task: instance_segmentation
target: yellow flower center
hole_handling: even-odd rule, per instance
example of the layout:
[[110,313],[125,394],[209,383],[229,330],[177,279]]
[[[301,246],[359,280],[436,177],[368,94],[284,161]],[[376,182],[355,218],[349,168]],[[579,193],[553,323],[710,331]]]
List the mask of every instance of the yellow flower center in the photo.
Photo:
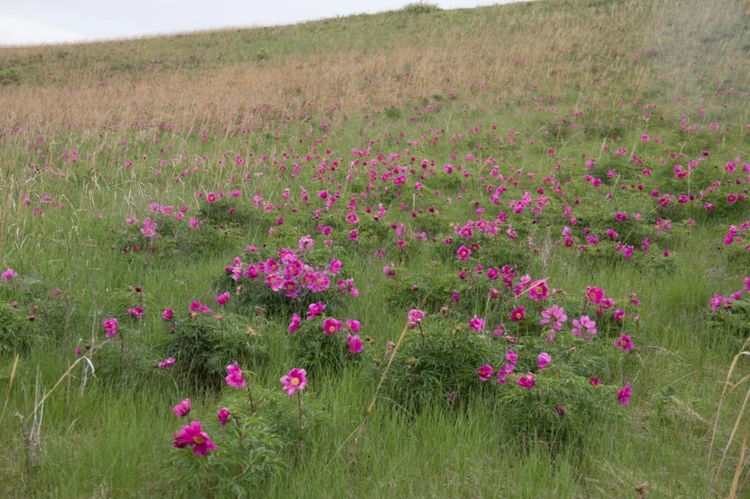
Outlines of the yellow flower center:
[[544,292],[544,288],[542,286],[538,286],[536,289],[536,293],[539,294],[543,294]]
[[300,384],[300,379],[295,377],[296,378],[292,378],[291,383],[292,385],[296,387],[297,386]]
[[205,438],[199,435],[200,436],[195,436],[193,439],[196,444],[200,445],[204,443],[205,442]]
[[329,328],[329,331],[332,333],[336,331],[336,327],[333,325],[332,324]]

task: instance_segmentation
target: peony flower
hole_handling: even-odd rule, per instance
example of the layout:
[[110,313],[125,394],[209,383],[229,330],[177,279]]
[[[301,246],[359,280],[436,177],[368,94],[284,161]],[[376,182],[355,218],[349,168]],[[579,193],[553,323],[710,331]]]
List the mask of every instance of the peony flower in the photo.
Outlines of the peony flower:
[[173,319],[174,315],[172,308],[167,308],[163,311],[162,318],[165,321],[170,321]]
[[189,413],[191,409],[191,402],[189,398],[184,399],[178,404],[173,408],[173,412],[179,417],[183,417]]
[[541,370],[545,369],[547,366],[551,361],[552,360],[550,355],[546,352],[543,352],[538,355],[538,369]]
[[293,334],[300,326],[301,322],[301,319],[299,315],[295,313],[293,313],[293,317],[291,322],[288,327],[289,334]]
[[306,373],[305,369],[296,368],[292,368],[287,375],[281,377],[279,381],[284,384],[283,388],[290,397],[297,391],[303,390],[307,384]]
[[362,340],[357,335],[353,336],[351,334],[347,334],[348,350],[351,353],[356,354],[361,352],[363,348]]
[[6,281],[14,278],[18,276],[18,274],[11,268],[7,268],[7,270],[3,272],[0,276],[0,280]]
[[519,306],[511,312],[511,320],[515,322],[519,322],[523,320],[526,316],[525,311],[525,307],[523,306]]
[[596,323],[587,316],[581,316],[579,320],[573,320],[573,327],[571,331],[573,335],[581,336],[587,341],[591,341],[591,336],[597,334]]
[[556,304],[555,304],[550,307],[542,311],[541,314],[543,318],[540,320],[540,324],[546,324],[552,322],[552,329],[555,331],[560,331],[562,328],[562,323],[567,321],[568,317],[565,314],[564,309],[560,307]]
[[481,318],[478,318],[476,315],[470,320],[469,324],[471,329],[475,331],[479,331],[479,332],[483,331],[485,324],[485,320]]
[[539,281],[532,284],[529,293],[529,297],[533,300],[538,301],[547,299],[549,295],[548,287],[545,281]]
[[467,248],[468,247],[462,245],[457,251],[457,257],[461,260],[465,261],[469,258],[471,254],[471,250]]
[[601,288],[595,287],[587,287],[586,296],[588,300],[595,304],[599,304],[604,297],[604,292]]
[[620,338],[616,341],[615,345],[624,351],[628,351],[634,348],[630,335],[622,334]]
[[627,382],[625,386],[617,392],[618,399],[621,404],[626,406],[629,405],[629,400],[631,396],[631,389],[630,382]]
[[230,298],[230,294],[227,292],[225,292],[221,294],[216,298],[216,301],[218,305],[222,306],[228,302]]
[[220,408],[217,415],[221,425],[223,426],[226,425],[227,421],[231,414],[229,410],[225,408]]
[[529,372],[525,375],[519,378],[517,383],[520,387],[525,388],[530,390],[534,386],[535,380],[535,375]]
[[117,334],[118,320],[115,318],[111,318],[103,321],[104,328],[107,331],[105,336],[108,340],[114,338]]
[[324,320],[323,326],[324,332],[328,335],[332,335],[338,331],[343,325],[342,322],[332,318]]
[[232,364],[225,367],[229,375],[225,379],[228,385],[235,388],[240,389],[244,388],[245,382],[242,371],[237,362],[236,361]]
[[413,309],[408,312],[407,318],[408,316],[408,323],[412,328],[417,324],[421,323],[425,315],[423,311],[415,309]]
[[480,367],[479,367],[477,371],[478,374],[481,381],[485,382],[492,376],[493,372],[493,368],[489,365],[484,365]]
[[183,448],[190,445],[194,447],[192,452],[196,455],[207,455],[209,450],[215,451],[217,447],[210,439],[206,433],[202,431],[201,423],[197,421],[193,421],[190,425],[183,426],[179,433],[174,434],[174,439],[173,446],[177,448]]
[[174,357],[170,357],[158,363],[158,367],[164,369],[168,371],[173,364],[174,364],[176,359]]

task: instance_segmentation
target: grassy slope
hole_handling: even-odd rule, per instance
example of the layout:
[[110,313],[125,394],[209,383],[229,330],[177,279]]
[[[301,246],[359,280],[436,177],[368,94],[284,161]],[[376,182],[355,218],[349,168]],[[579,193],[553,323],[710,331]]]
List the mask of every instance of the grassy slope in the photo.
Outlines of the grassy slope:
[[[164,330],[156,311],[214,297],[211,280],[247,244],[262,244],[268,236],[256,227],[243,227],[231,244],[203,257],[167,260],[129,259],[109,249],[126,216],[146,216],[149,202],[197,207],[194,191],[239,188],[249,196],[257,190],[278,201],[280,187],[318,189],[306,179],[275,181],[270,174],[242,179],[246,168],[234,165],[206,167],[177,184],[172,180],[183,167],[170,165],[174,156],[194,167],[196,157],[246,156],[277,155],[292,148],[304,155],[317,139],[348,163],[351,148],[363,148],[372,139],[375,151],[408,153],[446,163],[471,151],[544,176],[551,170],[548,147],[571,159],[563,168],[577,179],[570,191],[584,198],[592,196],[581,179],[581,153],[607,159],[601,145],[619,134],[617,146],[637,150],[641,132],[660,136],[670,151],[708,148],[719,166],[748,150],[748,10],[739,2],[554,1],[415,15],[394,13],[329,20],[289,27],[193,34],[173,37],[84,45],[0,50],[0,71],[15,75],[0,87],[3,129],[0,157],[0,263],[62,291],[76,307],[56,341],[46,341],[21,358],[1,441],[7,450],[0,459],[0,484],[5,496],[118,497],[176,493],[162,478],[175,421],[169,407],[189,394],[199,410],[213,411],[214,401],[162,377],[135,386],[89,382],[82,396],[77,377],[57,391],[46,404],[41,465],[29,473],[24,466],[24,442],[15,412],[29,414],[36,369],[49,389],[73,358],[71,349],[88,339],[112,307],[112,291],[139,284],[151,299],[142,334],[144,344],[163,342]],[[681,259],[676,273],[645,271],[621,260],[598,268],[556,250],[547,262],[534,260],[533,276],[545,269],[552,285],[579,295],[588,284],[600,286],[616,297],[636,291],[644,303],[635,364],[619,368],[616,383],[633,380],[632,420],[626,425],[593,427],[581,446],[555,453],[544,440],[528,448],[517,443],[512,428],[482,407],[459,414],[436,408],[411,419],[383,402],[375,413],[355,458],[337,449],[359,422],[374,387],[359,371],[317,381],[310,394],[329,408],[334,428],[311,436],[307,458],[262,492],[271,496],[511,496],[515,497],[632,496],[632,486],[647,481],[654,497],[726,495],[737,462],[738,446],[730,447],[722,475],[712,484],[717,459],[708,460],[707,447],[723,378],[740,341],[730,336],[708,337],[705,324],[708,299],[716,292],[734,292],[744,274],[716,254],[728,225],[749,219],[748,210],[709,218],[698,208],[672,214],[675,225],[691,215],[699,222],[693,231],[676,238],[670,249]],[[362,253],[351,256],[362,297],[348,310],[378,342],[396,338],[406,309],[393,311],[383,292],[382,262]],[[705,127],[714,121],[733,128],[719,141],[685,139],[678,124],[684,114]],[[272,388],[291,361],[284,337],[270,329],[275,367],[257,375]],[[719,434],[723,446],[743,396],[740,389],[729,398]],[[462,222],[474,216],[471,204],[443,205],[445,222]],[[577,134],[557,132],[560,115],[571,121],[573,109],[585,111]],[[498,151],[493,136],[520,130],[519,147]],[[57,174],[28,177],[28,162],[56,164]],[[677,396],[666,418],[658,405],[661,389],[674,388]],[[649,210],[625,195],[615,201],[626,212]],[[419,108],[437,100],[442,110],[412,121]],[[436,147],[421,137],[432,129],[445,130]],[[664,153],[653,144],[642,153],[655,164]],[[428,268],[430,253],[420,252],[410,266]],[[497,124],[497,133],[471,134],[477,125]],[[81,158],[73,164],[59,153],[77,148]],[[411,223],[394,202],[391,220]],[[45,193],[66,207],[53,208],[39,200]],[[645,103],[657,106],[648,122],[642,118]],[[466,198],[483,196],[471,181]],[[3,289],[3,299],[14,299],[20,291]],[[33,200],[30,209],[20,202],[21,191]],[[332,123],[329,134],[315,126],[320,121]],[[444,196],[455,196],[458,188],[445,185]],[[3,373],[9,375],[12,358],[3,359]],[[210,140],[202,144],[199,131],[206,130]],[[26,145],[44,135],[45,145]]]

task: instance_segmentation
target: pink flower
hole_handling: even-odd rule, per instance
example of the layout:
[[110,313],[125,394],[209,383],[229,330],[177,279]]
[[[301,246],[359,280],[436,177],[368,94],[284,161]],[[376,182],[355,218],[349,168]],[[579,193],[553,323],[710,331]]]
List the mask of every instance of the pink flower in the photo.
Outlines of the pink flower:
[[6,281],[15,278],[18,274],[11,268],[7,268],[7,270],[3,272],[0,276],[0,280]]
[[616,341],[615,345],[624,351],[628,351],[634,348],[630,335],[622,334],[620,338]]
[[489,365],[484,365],[480,367],[479,367],[477,371],[478,374],[481,381],[485,382],[492,376],[493,372],[493,368]]
[[173,408],[173,412],[179,417],[183,417],[189,413],[191,409],[191,402],[189,398],[184,399],[178,404]]
[[193,302],[192,302],[189,308],[190,312],[211,313],[212,311],[208,306],[202,305],[200,301],[195,301]]
[[518,356],[511,348],[506,354],[506,359],[510,364],[515,365],[517,362]]
[[475,315],[470,321],[469,324],[471,329],[475,331],[482,331],[484,328],[485,324],[485,320],[481,318],[479,318]]
[[617,395],[620,403],[625,406],[629,405],[629,400],[631,396],[631,387],[628,381],[622,389],[618,390]]
[[555,331],[560,331],[562,328],[562,323],[567,321],[568,317],[565,314],[564,309],[560,307],[556,304],[555,304],[550,307],[542,311],[541,314],[543,318],[540,320],[540,324],[546,324],[552,322],[552,329]]
[[323,313],[326,309],[326,305],[321,302],[310,304],[308,308],[309,310],[307,317],[307,320],[311,320],[315,317]]
[[348,350],[351,353],[356,354],[361,352],[363,348],[362,340],[357,335],[353,336],[351,334],[347,334]]
[[296,368],[292,368],[287,375],[281,377],[280,380],[284,385],[282,389],[285,390],[290,397],[297,391],[303,390],[307,384],[306,373],[305,369]]
[[591,341],[591,336],[597,334],[596,323],[587,316],[581,316],[579,320],[573,320],[573,327],[571,331],[573,335],[585,337],[583,338],[587,341]]
[[216,301],[218,305],[222,306],[228,302],[230,298],[230,294],[227,292],[225,292],[221,294],[216,298]]
[[596,304],[600,303],[604,297],[604,292],[601,288],[595,287],[587,287],[586,295],[589,301]]
[[744,291],[746,292],[750,292],[750,277],[746,277],[744,280],[744,284],[745,288]]
[[350,329],[355,333],[359,333],[360,329],[360,322],[356,320],[352,319],[346,319],[346,322]]
[[470,250],[465,246],[462,245],[457,251],[457,257],[461,260],[465,261],[469,258],[471,254],[471,250]]
[[288,327],[289,334],[293,334],[300,326],[301,322],[301,319],[299,315],[293,312],[293,316],[292,321]]
[[327,335],[332,335],[338,331],[343,325],[342,322],[332,318],[324,320],[323,327],[324,330]]
[[225,379],[228,385],[235,388],[240,389],[244,388],[245,382],[242,371],[237,362],[235,361],[234,363],[226,367],[228,374]]
[[421,323],[424,318],[424,311],[413,309],[408,312],[407,318],[408,316],[408,323],[410,328],[415,326],[417,324]]
[[193,451],[195,455],[207,455],[209,450],[215,451],[217,447],[210,439],[207,434],[202,431],[201,422],[195,421],[189,425],[183,426],[179,433],[174,434],[174,439],[173,446],[177,448],[183,448],[190,445],[194,446]]
[[525,307],[523,306],[519,306],[511,312],[511,320],[515,322],[518,322],[523,321],[526,315],[525,312]]
[[227,421],[231,414],[229,410],[225,408],[220,408],[217,415],[221,425],[223,426],[226,425]]
[[548,298],[548,287],[545,281],[539,281],[532,284],[529,293],[529,297],[533,300],[537,301],[544,300]]
[[534,386],[535,380],[535,375],[532,373],[528,373],[519,378],[517,383],[520,387],[525,388],[530,390]]
[[539,370],[541,370],[545,369],[547,365],[552,361],[551,357],[547,352],[543,352],[538,355],[538,366]]
[[158,363],[158,367],[164,369],[168,371],[175,362],[176,359],[174,357],[170,357]]
[[601,381],[598,377],[592,376],[589,381],[591,386],[594,387],[598,386],[601,382]]
[[210,204],[212,204],[216,202],[217,198],[216,194],[213,192],[209,192],[206,197],[206,201]]
[[139,318],[143,315],[144,309],[140,306],[136,306],[138,307],[129,308],[128,311],[131,316],[135,318]]
[[613,318],[618,321],[622,321],[624,319],[625,315],[625,314],[624,310],[620,309],[616,309],[613,315]]
[[164,321],[171,321],[173,318],[174,314],[172,308],[166,308],[163,312],[162,317]]
[[106,331],[107,331],[105,337],[108,339],[114,338],[117,334],[118,322],[116,318],[112,318],[104,320],[103,324]]

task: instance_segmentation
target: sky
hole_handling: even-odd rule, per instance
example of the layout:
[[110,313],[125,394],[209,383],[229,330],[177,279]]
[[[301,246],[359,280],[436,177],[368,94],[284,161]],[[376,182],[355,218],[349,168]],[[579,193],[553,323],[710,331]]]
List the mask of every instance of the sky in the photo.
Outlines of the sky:
[[[416,0],[171,0],[26,0],[13,2],[2,0],[0,4],[0,45],[23,45],[111,39],[219,28],[277,25],[361,13],[371,13],[400,8]],[[519,0],[433,0],[428,2],[445,9],[462,8],[513,2]]]

